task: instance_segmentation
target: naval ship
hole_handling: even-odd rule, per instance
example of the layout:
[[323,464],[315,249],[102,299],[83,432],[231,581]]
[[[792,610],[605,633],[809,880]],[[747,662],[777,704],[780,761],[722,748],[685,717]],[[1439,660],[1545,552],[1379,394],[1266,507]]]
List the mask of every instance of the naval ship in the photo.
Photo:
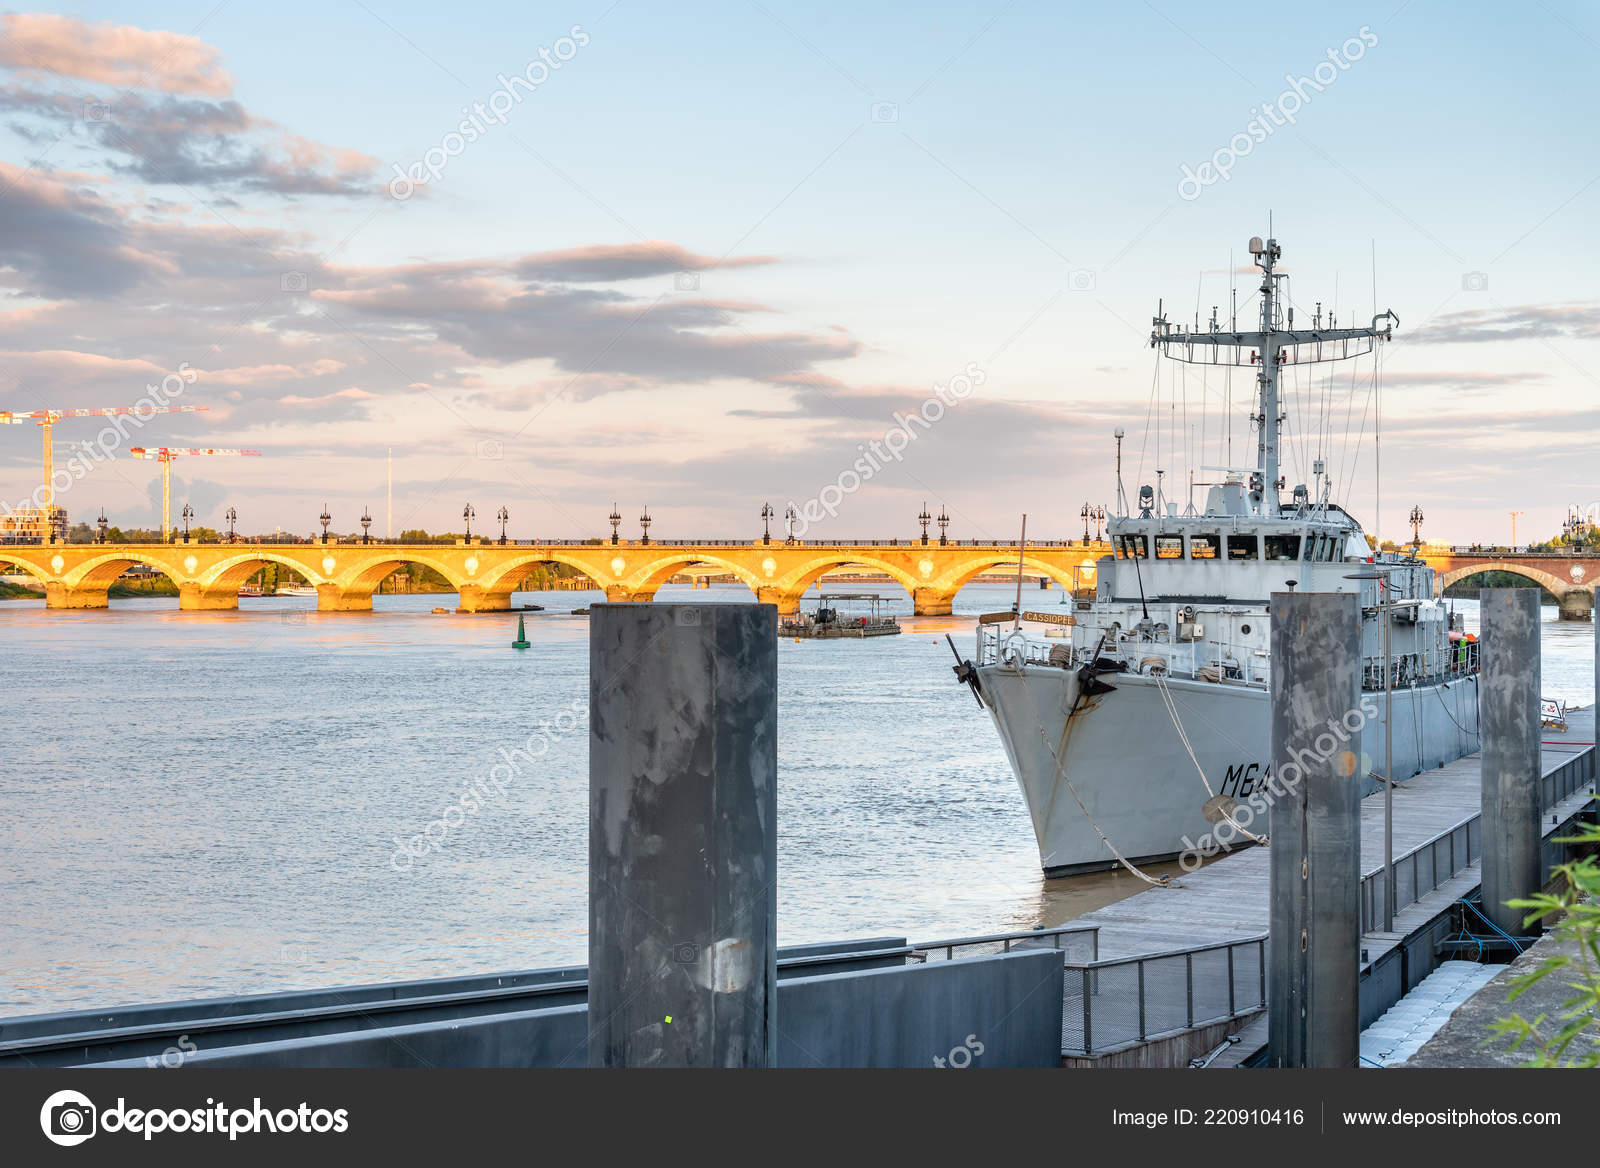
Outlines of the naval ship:
[[[1323,459],[1313,462],[1313,483],[1285,491],[1278,450],[1284,423],[1279,381],[1287,367],[1360,358],[1391,338],[1399,318],[1386,310],[1364,327],[1339,327],[1318,308],[1310,329],[1294,329],[1294,308],[1285,310],[1278,241],[1255,237],[1248,247],[1261,274],[1259,328],[1247,332],[1217,321],[1178,330],[1157,310],[1150,345],[1170,360],[1253,370],[1257,387],[1250,422],[1258,432],[1255,467],[1210,467],[1203,510],[1190,501],[1183,512],[1158,489],[1144,484],[1132,509],[1122,485],[1121,428],[1117,429],[1117,506],[1107,528],[1113,553],[1098,562],[1093,600],[1080,600],[1054,636],[1035,636],[1020,612],[987,617],[978,627],[976,657],[955,666],[993,718],[1029,811],[1045,873],[1053,877],[1179,858],[1186,870],[1221,849],[1263,840],[1271,806],[1269,597],[1277,590],[1360,593],[1363,682],[1359,704],[1311,751],[1338,750],[1371,794],[1385,777],[1399,780],[1478,750],[1477,646],[1435,596],[1434,571],[1418,558],[1398,553],[1374,554],[1358,520],[1335,502]],[[1393,712],[1393,740],[1386,743],[1386,681]],[[1396,775],[1382,775],[1386,754]]]

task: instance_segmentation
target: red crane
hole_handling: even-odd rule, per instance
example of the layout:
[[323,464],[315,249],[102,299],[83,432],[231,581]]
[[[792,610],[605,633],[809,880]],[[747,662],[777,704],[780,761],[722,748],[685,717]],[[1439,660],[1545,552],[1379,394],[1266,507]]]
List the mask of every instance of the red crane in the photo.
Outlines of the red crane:
[[162,465],[162,542],[168,542],[170,530],[170,470],[172,459],[181,456],[207,456],[214,455],[261,456],[261,451],[226,448],[151,448],[133,447],[128,453],[138,458],[159,460]]
[[205,411],[208,407],[191,405],[159,406],[143,404],[133,407],[122,407],[46,410],[23,412],[0,411],[0,423],[22,424],[32,419],[42,428],[43,450],[43,481],[41,504],[46,524],[53,523],[53,425],[64,418],[112,416],[133,414],[142,418],[148,414]]

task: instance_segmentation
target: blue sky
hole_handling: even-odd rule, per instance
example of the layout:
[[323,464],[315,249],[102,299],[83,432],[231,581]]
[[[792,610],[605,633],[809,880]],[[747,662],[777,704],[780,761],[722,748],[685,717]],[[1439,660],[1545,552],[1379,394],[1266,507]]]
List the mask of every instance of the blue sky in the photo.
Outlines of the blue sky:
[[[1426,535],[1505,539],[1511,509],[1526,511],[1519,534],[1556,530],[1567,506],[1598,498],[1585,431],[1596,422],[1595,163],[1590,78],[1600,21],[1577,5],[438,4],[75,5],[6,17],[0,38],[0,409],[134,404],[151,369],[201,371],[184,398],[208,414],[152,419],[142,445],[252,446],[263,460],[189,459],[175,487],[213,524],[233,504],[244,528],[311,531],[324,500],[348,528],[364,504],[381,518],[385,449],[394,447],[395,526],[453,527],[470,500],[483,515],[508,506],[515,535],[600,534],[614,498],[629,516],[648,502],[661,537],[738,536],[757,531],[761,503],[804,502],[849,467],[863,445],[976,362],[982,386],[809,533],[845,537],[909,536],[923,500],[956,516],[951,535],[1081,532],[1082,502],[1112,499],[1110,429],[1124,424],[1146,476],[1216,459],[1223,401],[1216,379],[1156,370],[1148,320],[1163,297],[1171,317],[1227,305],[1229,252],[1240,267],[1270,214],[1300,311],[1395,309],[1403,324],[1384,358],[1384,534],[1398,533],[1413,503],[1428,514]],[[404,202],[385,185],[576,27],[587,41]],[[1227,179],[1181,198],[1176,186],[1300,78],[1354,42],[1360,50],[1295,116],[1237,160]],[[1368,436],[1326,452],[1351,506],[1374,526],[1368,367],[1328,389],[1336,431]],[[104,507],[115,520],[154,520],[155,466],[120,457],[96,466],[58,500],[80,519]],[[0,428],[0,498],[21,502],[38,477],[37,434]],[[1146,436],[1146,416],[1188,406],[1178,445]],[[94,427],[61,423],[57,451]],[[104,121],[86,120],[84,103],[104,103]]]

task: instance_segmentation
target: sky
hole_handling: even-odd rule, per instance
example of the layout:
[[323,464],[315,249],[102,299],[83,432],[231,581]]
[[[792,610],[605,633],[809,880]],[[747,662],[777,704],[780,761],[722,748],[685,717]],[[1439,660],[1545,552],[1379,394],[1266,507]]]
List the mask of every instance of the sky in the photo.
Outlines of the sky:
[[[80,443],[100,443],[56,486],[71,519],[159,524],[160,466],[128,457],[129,446],[259,449],[262,458],[184,457],[173,464],[173,512],[189,501],[202,525],[311,533],[325,504],[342,532],[369,508],[375,529],[460,530],[469,503],[486,531],[504,506],[513,538],[599,537],[615,505],[630,536],[648,506],[653,538],[754,538],[764,503],[808,513],[807,538],[910,538],[922,510],[948,513],[952,538],[1043,537],[1081,536],[1083,506],[1115,503],[1113,428],[1122,426],[1128,493],[1158,472],[1180,503],[1205,467],[1253,462],[1249,378],[1160,361],[1148,342],[1158,303],[1175,323],[1255,312],[1249,237],[1278,238],[1298,322],[1326,312],[1351,325],[1391,308],[1401,321],[1378,361],[1296,370],[1286,390],[1288,485],[1325,458],[1336,496],[1383,536],[1409,535],[1408,513],[1421,507],[1424,539],[1491,542],[1544,537],[1600,497],[1588,436],[1600,420],[1600,303],[1594,288],[1600,170],[1591,145],[1600,14],[1575,3],[1285,5],[1264,22],[1258,5],[1007,3],[479,3],[469,7],[356,0],[260,5],[209,0],[32,9],[0,17],[0,411],[127,406],[163,400],[205,410],[145,416],[106,441],[103,419],[65,419],[54,428],[58,469]],[[38,428],[0,425],[0,501],[26,506],[42,475]]]

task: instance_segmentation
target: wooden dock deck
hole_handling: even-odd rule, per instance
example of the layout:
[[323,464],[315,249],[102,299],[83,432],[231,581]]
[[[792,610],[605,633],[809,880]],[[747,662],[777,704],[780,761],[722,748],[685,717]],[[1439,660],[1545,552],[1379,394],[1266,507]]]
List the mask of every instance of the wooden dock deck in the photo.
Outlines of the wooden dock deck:
[[[1195,872],[1178,876],[1171,887],[1150,889],[1083,915],[1078,923],[1099,927],[1100,959],[1156,954],[1186,947],[1238,940],[1266,932],[1269,919],[1269,851],[1252,846],[1236,850]],[[1394,794],[1394,851],[1398,857],[1480,814],[1480,759],[1476,753],[1397,784]],[[1470,892],[1478,883],[1476,863],[1396,915],[1394,933],[1368,932],[1363,939],[1369,962],[1375,962],[1449,902]],[[1544,731],[1543,755],[1546,772],[1589,748],[1596,738],[1594,708],[1572,712],[1567,732]],[[1384,802],[1380,793],[1361,801],[1362,872],[1364,877],[1383,869]],[[1589,797],[1585,794],[1567,800],[1576,811]],[[1555,828],[1547,822],[1546,835]]]

